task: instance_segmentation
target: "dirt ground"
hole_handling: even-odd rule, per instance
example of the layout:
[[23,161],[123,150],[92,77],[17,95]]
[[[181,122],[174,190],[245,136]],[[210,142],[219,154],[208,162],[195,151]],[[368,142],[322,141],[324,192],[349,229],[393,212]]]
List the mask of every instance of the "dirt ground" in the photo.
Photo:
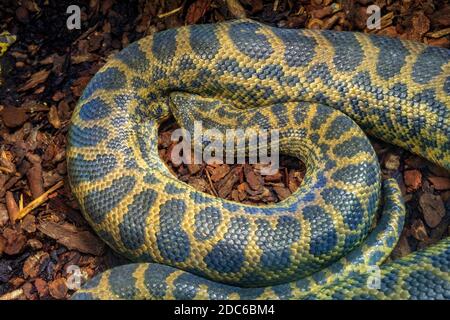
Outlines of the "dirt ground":
[[[68,299],[73,292],[73,266],[79,267],[83,281],[108,268],[127,262],[108,249],[89,227],[81,214],[68,186],[65,158],[66,136],[72,111],[86,84],[108,58],[132,42],[157,31],[189,24],[222,21],[239,17],[247,17],[279,27],[362,31],[424,42],[433,45],[450,48],[450,5],[445,1],[398,1],[380,0],[375,2],[381,9],[381,30],[366,29],[367,7],[374,1],[292,0],[267,1],[263,0],[171,0],[137,1],[92,0],[88,1],[7,0],[0,3],[0,32],[7,30],[18,37],[2,60],[2,83],[0,87],[0,299]],[[372,140],[385,176],[395,176],[400,183],[407,207],[407,223],[392,258],[396,258],[432,244],[449,235],[450,215],[450,174],[425,160],[396,147],[377,140]],[[174,143],[170,141],[170,134],[177,126],[171,121],[161,127],[159,144],[161,157],[180,179],[205,192],[236,201],[261,205],[279,201],[290,195],[300,184],[305,173],[304,166],[296,159],[283,156],[279,172],[271,176],[261,176],[257,165],[173,165],[169,156]],[[81,29],[67,30],[67,7],[74,4],[82,8]]]

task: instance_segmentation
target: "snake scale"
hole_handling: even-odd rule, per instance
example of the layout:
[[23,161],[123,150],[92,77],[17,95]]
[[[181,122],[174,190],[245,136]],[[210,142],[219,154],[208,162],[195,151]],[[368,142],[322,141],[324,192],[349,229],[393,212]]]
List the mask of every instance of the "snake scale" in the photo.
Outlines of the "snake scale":
[[[112,248],[135,263],[116,267],[92,278],[74,295],[73,299],[450,299],[450,242],[448,238],[425,250],[385,264],[400,235],[405,217],[405,211],[397,182],[393,179],[382,180],[378,161],[366,133],[415,153],[449,170],[450,164],[450,51],[414,42],[361,33],[274,28],[251,20],[234,20],[222,23],[187,26],[156,33],[133,43],[110,59],[87,85],[74,112],[68,136],[67,160],[70,184],[86,218],[101,238]],[[198,191],[174,177],[159,158],[157,142],[158,126],[172,114],[180,125],[190,130],[195,120],[202,120],[205,127],[279,129],[280,153],[296,156],[306,164],[307,174],[300,188],[285,200],[275,204],[259,207],[224,200]],[[382,212],[376,224],[377,212]]]

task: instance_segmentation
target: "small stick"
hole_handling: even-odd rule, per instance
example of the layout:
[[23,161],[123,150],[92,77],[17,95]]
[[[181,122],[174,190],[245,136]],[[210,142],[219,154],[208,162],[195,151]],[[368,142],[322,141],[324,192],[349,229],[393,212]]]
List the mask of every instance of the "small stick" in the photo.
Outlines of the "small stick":
[[60,181],[57,183],[48,190],[45,192],[40,196],[31,202],[24,208],[18,213],[18,215],[17,219],[21,219],[24,217],[33,210],[38,207],[42,204],[47,200],[49,195],[61,187],[64,183],[64,181]]
[[167,17],[176,13],[180,11],[183,7],[184,6],[181,6],[177,8],[168,12],[160,14],[157,15],[157,17],[161,19]]

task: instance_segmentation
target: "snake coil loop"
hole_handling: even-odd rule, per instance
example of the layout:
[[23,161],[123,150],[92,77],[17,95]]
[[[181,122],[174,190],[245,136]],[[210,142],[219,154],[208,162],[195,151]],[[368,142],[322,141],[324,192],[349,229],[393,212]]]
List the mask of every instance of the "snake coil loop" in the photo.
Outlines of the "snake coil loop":
[[[163,31],[139,40],[118,53],[96,74],[86,88],[73,115],[67,156],[70,184],[86,218],[102,239],[113,249],[137,263],[116,267],[95,277],[74,295],[75,299],[109,298],[132,299],[331,299],[357,298],[450,299],[450,242],[448,238],[433,247],[387,264],[383,264],[398,240],[404,221],[404,208],[397,182],[391,179],[382,181],[376,155],[364,132],[420,155],[450,170],[450,51],[402,40],[349,32],[278,29],[249,20],[237,20],[218,24],[196,25]],[[280,130],[280,152],[301,158],[307,164],[307,174],[303,183],[293,195],[279,203],[264,207],[256,207],[216,198],[198,191],[176,179],[158,158],[157,127],[171,113],[183,127],[192,128],[193,121],[202,120],[206,127],[225,129],[235,127]],[[376,288],[370,285],[371,269],[379,268],[380,285]],[[380,207],[383,215],[374,230],[370,230]]]

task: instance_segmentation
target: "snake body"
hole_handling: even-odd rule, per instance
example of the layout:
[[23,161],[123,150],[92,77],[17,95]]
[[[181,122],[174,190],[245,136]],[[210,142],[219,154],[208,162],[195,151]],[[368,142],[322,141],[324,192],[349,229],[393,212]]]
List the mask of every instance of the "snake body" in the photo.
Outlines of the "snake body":
[[[450,164],[450,51],[413,42],[357,33],[273,28],[250,20],[236,20],[217,24],[187,26],[153,34],[130,45],[110,59],[88,84],[74,112],[68,138],[67,160],[70,184],[86,218],[101,238],[113,249],[136,263],[117,267],[96,276],[74,295],[74,299],[273,299],[422,298],[450,299],[450,242],[448,238],[428,249],[383,265],[398,240],[404,221],[404,207],[397,183],[392,178],[382,181],[377,157],[364,132],[416,153],[449,170]],[[202,120],[206,128],[232,128],[279,129],[280,152],[301,158],[306,165],[307,174],[300,188],[291,196],[276,204],[258,207],[227,201],[197,191],[172,175],[159,158],[157,142],[158,125],[172,114],[181,126],[191,130],[195,120]],[[369,285],[374,276],[377,271],[378,286]],[[373,229],[378,209],[383,213]]]

